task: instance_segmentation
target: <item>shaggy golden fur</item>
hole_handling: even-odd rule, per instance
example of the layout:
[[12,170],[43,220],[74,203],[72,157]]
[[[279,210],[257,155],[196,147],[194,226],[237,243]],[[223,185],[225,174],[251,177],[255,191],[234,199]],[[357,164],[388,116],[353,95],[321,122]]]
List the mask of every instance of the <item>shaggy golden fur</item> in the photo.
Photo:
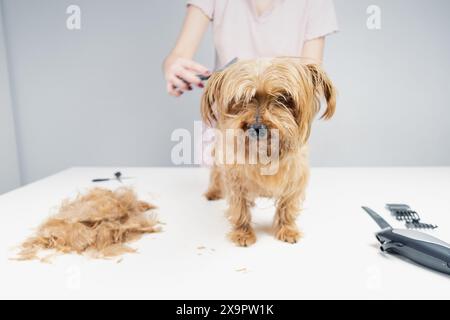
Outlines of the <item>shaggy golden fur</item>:
[[[318,65],[305,64],[298,58],[274,58],[238,62],[225,70],[214,74],[210,80],[203,96],[201,110],[204,122],[217,127],[219,133],[231,129],[248,131],[258,112],[262,123],[270,130],[277,129],[279,133],[279,169],[273,175],[261,175],[261,164],[230,164],[217,161],[212,169],[210,186],[205,196],[210,200],[226,198],[229,204],[228,216],[233,228],[229,238],[239,246],[252,245],[257,240],[251,224],[251,209],[257,197],[275,198],[277,207],[274,222],[274,231],[277,239],[291,243],[296,243],[302,235],[296,225],[296,219],[305,196],[305,191],[309,176],[307,141],[309,137],[313,120],[320,110],[322,97],[326,98],[327,106],[322,118],[329,119],[334,115],[336,104],[336,90],[327,75]],[[270,147],[268,142],[265,147]]]
[[131,189],[123,188],[113,191],[98,188],[91,190],[88,194],[79,196],[73,201],[65,201],[62,205],[58,214],[50,218],[42,225],[38,229],[35,235],[23,243],[17,259],[24,260],[41,259],[44,263],[48,257],[39,258],[38,253],[42,250],[53,250],[59,253],[69,253],[86,254],[94,258],[106,258],[118,256],[130,252],[135,252],[126,243],[140,239],[142,235],[159,231],[155,215],[148,215],[155,206],[139,200],[136,195]]

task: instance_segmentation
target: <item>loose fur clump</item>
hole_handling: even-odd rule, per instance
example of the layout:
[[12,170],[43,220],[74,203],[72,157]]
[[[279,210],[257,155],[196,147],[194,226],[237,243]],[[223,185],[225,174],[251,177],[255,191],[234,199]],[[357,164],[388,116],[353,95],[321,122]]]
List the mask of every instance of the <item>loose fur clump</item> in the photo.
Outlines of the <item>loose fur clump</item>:
[[136,252],[126,244],[138,240],[145,234],[160,231],[155,215],[149,212],[157,207],[139,200],[134,191],[128,188],[121,188],[115,191],[97,188],[84,195],[80,195],[73,201],[65,200],[58,213],[39,227],[35,235],[31,237],[22,244],[17,260],[31,260],[38,259],[45,263],[52,255],[42,258],[38,254],[43,250],[52,250],[57,253],[66,254],[74,253],[95,258],[111,258],[127,253]]

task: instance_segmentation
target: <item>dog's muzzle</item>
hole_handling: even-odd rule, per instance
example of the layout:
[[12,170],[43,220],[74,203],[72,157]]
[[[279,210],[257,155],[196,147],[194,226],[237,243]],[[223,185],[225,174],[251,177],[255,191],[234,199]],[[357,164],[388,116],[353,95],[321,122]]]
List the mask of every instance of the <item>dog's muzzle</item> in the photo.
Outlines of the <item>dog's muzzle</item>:
[[251,125],[248,131],[249,132],[249,136],[254,139],[259,139],[266,138],[268,133],[268,129],[266,125],[260,123],[256,123]]
[[267,126],[261,123],[261,111],[259,106],[256,107],[255,123],[252,124],[248,130],[248,133],[251,139],[264,139],[267,135]]
[[268,129],[267,126],[261,123],[260,107],[258,106],[257,106],[255,119],[255,123],[252,124],[249,129],[249,136],[253,139],[261,139],[266,138],[268,133]]

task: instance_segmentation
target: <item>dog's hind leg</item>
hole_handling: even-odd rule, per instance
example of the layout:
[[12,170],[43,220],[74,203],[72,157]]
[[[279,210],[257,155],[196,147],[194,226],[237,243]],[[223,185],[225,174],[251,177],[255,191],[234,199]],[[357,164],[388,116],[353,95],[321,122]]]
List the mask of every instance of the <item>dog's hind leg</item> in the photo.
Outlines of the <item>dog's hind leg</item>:
[[222,175],[219,168],[215,166],[211,169],[210,178],[210,184],[205,196],[209,201],[213,201],[223,199],[224,197],[223,186]]

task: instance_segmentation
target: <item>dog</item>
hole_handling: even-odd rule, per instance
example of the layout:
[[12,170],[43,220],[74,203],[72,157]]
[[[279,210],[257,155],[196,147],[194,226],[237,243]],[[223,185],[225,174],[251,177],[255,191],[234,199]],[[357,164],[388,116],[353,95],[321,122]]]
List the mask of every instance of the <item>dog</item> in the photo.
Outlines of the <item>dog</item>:
[[[205,195],[208,200],[227,199],[229,207],[227,214],[232,226],[229,237],[237,246],[250,246],[256,242],[256,236],[251,223],[251,210],[257,197],[265,197],[274,199],[276,204],[276,212],[273,225],[275,238],[288,243],[296,243],[302,236],[296,224],[296,219],[301,210],[310,173],[308,162],[308,141],[313,120],[320,111],[323,98],[325,98],[327,107],[321,118],[329,119],[334,115],[336,107],[336,89],[328,76],[318,64],[304,64],[300,58],[281,57],[277,58],[241,61],[211,76],[202,97],[201,114],[204,122],[213,127],[224,137],[229,130],[242,130],[246,133],[245,137],[244,158],[249,161],[250,144],[255,141],[260,142],[264,149],[274,144],[272,140],[276,132],[279,140],[277,150],[267,152],[278,155],[278,169],[271,174],[262,174],[262,163],[230,163],[216,160],[211,170],[210,185]],[[237,142],[234,138],[224,142],[216,138],[215,155],[217,156],[220,141],[221,147]],[[230,149],[235,153],[237,149],[234,145]]]

